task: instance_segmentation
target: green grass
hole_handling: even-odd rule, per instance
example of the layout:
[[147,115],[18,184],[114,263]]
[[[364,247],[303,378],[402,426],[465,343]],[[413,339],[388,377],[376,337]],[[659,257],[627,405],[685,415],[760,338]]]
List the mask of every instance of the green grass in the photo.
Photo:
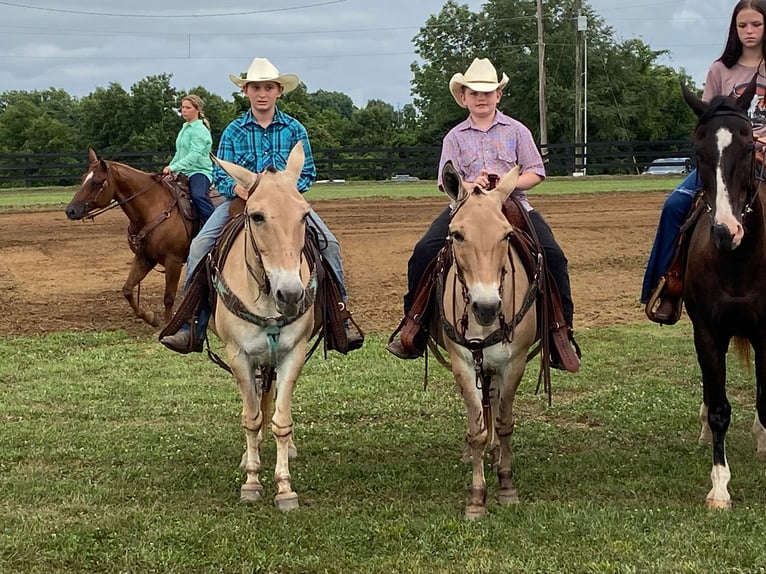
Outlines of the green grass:
[[[530,195],[556,195],[611,192],[670,191],[680,182],[680,178],[647,176],[590,176],[586,177],[552,177],[535,189]],[[333,199],[361,199],[375,197],[396,198],[442,196],[434,181],[421,181],[412,183],[376,182],[355,182],[323,184],[315,184],[308,195],[309,201]],[[28,210],[62,209],[73,197],[77,186],[52,188],[24,188],[0,189],[0,212]]]
[[[263,449],[265,500],[249,507],[238,504],[239,460],[245,440],[239,424],[240,399],[230,376],[201,356],[174,356],[150,338],[132,338],[121,332],[0,338],[0,402],[3,406],[0,439],[0,572],[281,572],[512,572],[517,573],[764,572],[766,555],[762,539],[766,526],[766,480],[749,436],[754,398],[752,376],[731,361],[729,391],[734,416],[727,441],[734,509],[726,514],[704,509],[711,462],[710,448],[698,446],[699,375],[687,322],[667,329],[651,325],[582,331],[579,338],[586,359],[579,374],[553,373],[553,405],[534,393],[538,363],[531,364],[518,396],[514,475],[522,503],[512,508],[489,504],[489,515],[476,524],[461,518],[471,470],[459,461],[464,433],[463,407],[450,374],[431,360],[427,388],[423,389],[423,361],[401,362],[384,352],[384,338],[375,335],[362,350],[347,356],[312,357],[297,387],[293,409],[299,457],[290,466],[302,508],[284,515],[273,508],[274,441],[268,436]],[[488,473],[491,496],[497,479]]]

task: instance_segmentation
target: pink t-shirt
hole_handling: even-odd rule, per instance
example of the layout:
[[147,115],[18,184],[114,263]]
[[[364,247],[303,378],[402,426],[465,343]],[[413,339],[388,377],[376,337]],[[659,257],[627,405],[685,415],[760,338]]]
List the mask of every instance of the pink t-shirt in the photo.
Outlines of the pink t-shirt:
[[[737,63],[729,69],[718,59],[711,66],[708,72],[703,91],[702,100],[708,102],[714,97],[718,95],[737,97],[744,92],[757,70],[757,66],[745,66]],[[753,125],[754,135],[759,138],[766,138],[766,71],[761,63],[754,100],[748,112]]]

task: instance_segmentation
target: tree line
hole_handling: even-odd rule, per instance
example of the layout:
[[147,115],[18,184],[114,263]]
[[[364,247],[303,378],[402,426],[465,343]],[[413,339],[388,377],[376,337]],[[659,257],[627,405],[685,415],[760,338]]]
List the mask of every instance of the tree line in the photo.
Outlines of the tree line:
[[[376,98],[358,108],[345,93],[321,90],[312,92],[303,84],[277,102],[280,108],[305,124],[315,148],[438,146],[446,132],[465,117],[465,111],[454,103],[447,86],[452,73],[465,71],[474,57],[489,57],[500,73],[506,72],[511,80],[498,107],[526,124],[539,139],[538,78],[538,49],[536,0],[488,0],[478,13],[454,0],[447,0],[438,14],[430,16],[411,41],[420,60],[411,64],[413,102],[399,108]],[[588,139],[592,142],[678,140],[688,138],[695,120],[681,97],[680,83],[697,89],[687,73],[658,63],[667,52],[653,50],[639,39],[616,42],[613,32],[585,1],[575,0],[545,0],[544,16],[548,143],[573,143],[575,136],[575,26],[578,13],[588,17]],[[215,146],[224,126],[249,107],[249,101],[235,91],[226,98],[198,86],[182,91],[172,86],[170,72],[144,78],[126,89],[116,81],[83,97],[73,97],[60,88],[30,91],[7,91],[0,93],[0,153],[43,153],[76,152],[92,148],[103,156],[113,152],[172,150],[182,121],[177,112],[182,97],[193,92],[205,99],[205,113],[211,123]]]

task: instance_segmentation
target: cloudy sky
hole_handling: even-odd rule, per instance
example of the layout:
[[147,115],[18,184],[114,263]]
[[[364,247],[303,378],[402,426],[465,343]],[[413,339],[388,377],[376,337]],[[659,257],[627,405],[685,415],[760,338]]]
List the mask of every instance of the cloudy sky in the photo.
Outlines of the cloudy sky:
[[[381,99],[397,107],[410,102],[410,65],[416,58],[411,41],[428,17],[440,11],[444,0],[213,0],[32,0],[0,1],[0,91],[60,88],[75,96],[84,96],[115,81],[128,90],[133,83],[151,74],[172,73],[172,86],[185,90],[200,85],[228,99],[234,88],[227,76],[245,71],[253,57],[266,56],[283,72],[297,73],[311,92],[321,89],[347,93],[360,108],[370,99]],[[686,70],[701,87],[709,64],[721,54],[734,0],[585,0],[615,31],[618,41],[638,37],[654,49],[671,52],[661,63]],[[483,0],[461,0],[476,12]]]

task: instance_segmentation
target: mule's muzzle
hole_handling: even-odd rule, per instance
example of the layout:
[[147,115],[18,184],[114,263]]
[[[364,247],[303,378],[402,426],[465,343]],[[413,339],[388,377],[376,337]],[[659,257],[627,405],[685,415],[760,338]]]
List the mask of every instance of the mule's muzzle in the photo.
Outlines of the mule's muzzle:
[[502,302],[499,298],[495,300],[480,300],[472,301],[470,307],[473,314],[477,322],[482,326],[488,326],[494,323],[499,315],[502,307]]
[[299,312],[303,303],[305,295],[305,288],[299,283],[297,284],[281,285],[274,293],[275,304],[279,312],[288,317],[295,317]]

